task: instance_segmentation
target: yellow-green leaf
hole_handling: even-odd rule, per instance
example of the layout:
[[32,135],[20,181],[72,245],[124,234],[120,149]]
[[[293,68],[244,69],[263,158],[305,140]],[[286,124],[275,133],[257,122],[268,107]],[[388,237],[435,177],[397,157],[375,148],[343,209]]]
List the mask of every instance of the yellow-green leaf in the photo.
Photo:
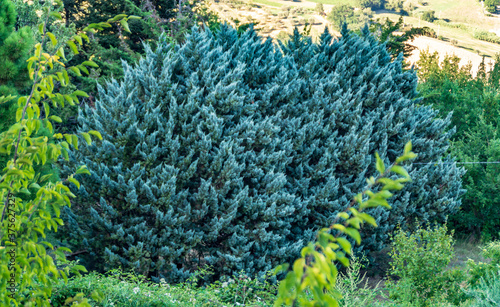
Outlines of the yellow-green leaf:
[[377,151],[376,155],[375,153],[376,159],[376,168],[379,173],[382,174],[385,172],[385,166]]
[[75,184],[75,187],[76,185],[79,190],[80,186],[80,183],[74,178],[70,177],[69,179],[68,177],[68,181],[74,184]]
[[352,247],[350,242],[346,239],[342,237],[340,237],[336,239],[342,248],[346,253],[351,254],[352,252]]
[[81,134],[89,146],[90,144],[91,146],[91,142],[92,142],[89,134],[84,132],[81,132]]
[[347,229],[346,227],[345,233],[354,239],[358,245],[361,243],[361,238],[358,230],[354,229],[355,228],[348,227]]
[[123,20],[120,20],[120,23],[122,27],[123,27],[126,32],[131,33],[131,32],[128,25],[127,21],[125,19],[121,19]]
[[50,32],[45,33],[47,34],[47,35],[50,39],[53,46],[56,46],[58,41],[57,40],[55,36],[55,35]]
[[75,55],[79,54],[78,49],[76,45],[73,41],[68,41],[67,44]]
[[55,115],[53,115],[49,117],[50,119],[58,123],[61,123],[62,121],[63,120],[59,117]]
[[100,132],[93,130],[92,130],[88,132],[89,134],[94,136],[98,138],[99,140],[103,140],[103,139]]

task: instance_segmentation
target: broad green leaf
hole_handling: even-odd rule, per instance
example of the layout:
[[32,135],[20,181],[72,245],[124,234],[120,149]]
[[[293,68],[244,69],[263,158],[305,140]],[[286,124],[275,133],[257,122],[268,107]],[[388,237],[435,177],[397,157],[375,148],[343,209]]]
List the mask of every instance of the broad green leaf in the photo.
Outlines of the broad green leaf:
[[82,166],[74,173],[77,174],[86,174],[90,175],[90,173],[86,167],[85,165],[83,166]]
[[337,241],[345,252],[349,254],[353,253],[352,252],[352,247],[350,242],[346,239],[342,237],[338,237],[340,238],[337,238]]
[[73,66],[69,67],[69,69],[70,70],[78,76],[81,76],[81,72],[80,71],[77,67]]
[[51,16],[57,19],[58,20],[62,20],[62,17],[60,13],[56,12],[50,12],[49,16]]
[[69,180],[68,181],[74,184],[75,184],[75,185],[79,190],[80,186],[80,183],[75,179],[71,177],[67,179]]
[[61,123],[62,121],[63,120],[59,117],[55,115],[53,115],[49,117],[50,119],[58,123]]
[[68,41],[67,44],[75,55],[79,54],[78,49],[76,45],[73,41]]
[[50,32],[48,32],[46,33],[49,38],[50,38],[52,45],[52,46],[56,46],[58,41],[57,40],[54,34]]
[[50,114],[50,108],[48,104],[44,102],[43,103],[44,110],[45,114],[45,117],[48,117]]
[[128,23],[125,19],[121,19],[123,20],[120,20],[120,23],[122,27],[123,27],[126,32],[131,33],[130,29],[129,28]]
[[350,227],[348,227],[347,229],[346,227],[345,233],[354,239],[358,245],[361,243],[361,238],[360,234],[358,230]]
[[407,171],[401,166],[396,165],[392,166],[390,170],[400,175],[406,177],[404,178],[408,178],[410,177]]
[[377,151],[376,155],[375,153],[376,159],[376,168],[379,173],[382,174],[385,172],[385,166]]
[[82,137],[84,138],[88,145],[91,145],[91,141],[92,142],[89,134],[84,132],[81,132]]
[[73,92],[73,95],[87,97],[87,98],[89,97],[88,94],[83,91],[79,90],[77,90]]
[[366,213],[360,213],[359,216],[361,218],[368,223],[375,227],[377,227],[377,225],[375,219],[373,217]]
[[85,61],[81,64],[83,65],[97,68],[99,67],[95,62],[91,61]]
[[80,64],[80,65],[77,66],[78,68],[86,74],[88,75],[90,74],[88,70],[85,66]]
[[62,47],[60,47],[57,52],[56,54],[61,58],[65,60],[66,60],[65,55],[64,48]]
[[73,38],[81,45],[83,45],[82,37],[79,35],[74,35]]
[[303,274],[305,264],[305,260],[304,258],[300,258],[296,260],[293,265],[293,270],[298,278],[301,278]]
[[348,219],[349,217],[349,215],[345,212],[340,212],[342,213],[338,213],[337,216],[342,218],[344,219]]
[[103,140],[103,139],[100,132],[93,130],[92,130],[88,132],[91,135],[96,136],[99,140]]
[[406,143],[404,149],[404,155],[405,155],[411,152],[412,148],[412,142],[410,141]]
[[72,144],[73,139],[71,134],[64,134],[64,136],[66,140],[69,145],[73,145]]
[[78,150],[78,137],[76,135],[72,135],[72,145],[76,148],[74,149]]
[[122,19],[128,16],[125,14],[119,14],[115,16],[114,17],[107,20],[107,23],[112,23]]

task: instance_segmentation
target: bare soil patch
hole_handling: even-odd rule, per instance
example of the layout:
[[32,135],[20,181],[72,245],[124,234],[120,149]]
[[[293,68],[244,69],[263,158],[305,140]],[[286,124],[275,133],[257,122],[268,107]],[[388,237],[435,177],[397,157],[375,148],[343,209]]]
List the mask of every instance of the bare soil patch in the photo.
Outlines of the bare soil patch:
[[[413,54],[405,60],[410,64],[415,64],[418,60],[420,55],[420,51],[428,50],[431,53],[438,52],[441,60],[443,60],[446,55],[456,55],[461,59],[460,64],[462,66],[466,65],[470,62],[472,65],[472,72],[474,76],[476,74],[480,64],[482,60],[482,56],[478,54],[459,47],[453,45],[449,43],[436,39],[424,36],[418,36],[410,43],[414,46],[418,48],[413,51]],[[488,68],[489,64],[495,62],[490,58],[485,58],[485,62]]]

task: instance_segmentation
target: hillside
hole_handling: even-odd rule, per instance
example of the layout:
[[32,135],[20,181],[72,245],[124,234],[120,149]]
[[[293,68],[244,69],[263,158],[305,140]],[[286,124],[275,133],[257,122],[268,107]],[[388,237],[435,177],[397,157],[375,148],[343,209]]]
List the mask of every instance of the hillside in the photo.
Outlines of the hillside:
[[[500,15],[487,14],[481,4],[475,0],[434,0],[429,2],[419,1],[413,3],[412,16],[404,16],[404,24],[408,27],[429,27],[435,31],[439,38],[418,37],[411,43],[418,48],[407,60],[408,63],[415,63],[418,59],[420,50],[437,51],[442,58],[447,54],[454,54],[462,58],[462,66],[471,61],[473,74],[476,70],[484,55],[487,63],[491,63],[495,54],[500,53],[500,44],[482,40],[475,38],[481,33],[492,33],[500,31]],[[327,17],[335,5],[345,4],[355,6],[355,0],[300,0],[296,1],[274,0],[212,0],[210,4],[211,9],[218,14],[220,18],[233,24],[238,23],[257,23],[256,27],[263,36],[269,36],[275,38],[284,38],[297,26],[301,31],[307,23],[311,25],[311,34],[315,39],[327,26],[334,34],[339,35],[333,28]],[[396,21],[401,16],[397,12],[385,10],[371,11],[372,19],[376,20],[386,18]],[[420,17],[423,11],[434,11],[437,20],[433,22],[424,21]],[[324,14],[318,13],[315,9],[318,3],[323,4]]]

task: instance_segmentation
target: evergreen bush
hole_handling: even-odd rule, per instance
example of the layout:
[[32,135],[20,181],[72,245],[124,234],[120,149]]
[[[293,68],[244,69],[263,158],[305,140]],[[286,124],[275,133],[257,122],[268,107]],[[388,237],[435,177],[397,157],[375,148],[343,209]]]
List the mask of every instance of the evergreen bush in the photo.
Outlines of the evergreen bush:
[[67,210],[69,244],[88,253],[79,254],[87,266],[102,270],[118,267],[132,268],[143,275],[175,281],[184,279],[199,266],[207,264],[215,269],[216,277],[244,270],[251,276],[261,275],[281,263],[295,259],[306,242],[311,241],[319,228],[330,224],[366,184],[365,178],[375,173],[373,154],[378,151],[385,162],[400,156],[404,144],[411,140],[419,157],[414,161],[424,164],[406,166],[415,182],[408,185],[394,198],[390,212],[380,208],[368,209],[380,227],[364,231],[363,245],[357,250],[378,250],[384,247],[388,235],[397,224],[417,218],[423,222],[442,221],[460,206],[462,170],[449,160],[441,161],[453,131],[445,131],[451,119],[438,119],[432,107],[420,106],[416,91],[417,79],[415,72],[404,72],[401,67],[402,57],[393,62],[384,45],[371,36],[367,27],[359,37],[344,30],[341,38],[335,41],[326,30],[317,44],[296,32],[286,44],[274,45],[271,39],[263,40],[252,28],[239,37],[235,29],[223,24],[218,32],[194,29],[183,45],[173,47],[161,39],[155,51],[146,45],[146,55],[135,67],[124,63],[123,82],[111,81],[102,87],[94,109],[88,106],[81,110],[78,118],[82,131],[99,130],[104,138],[101,144],[88,146],[83,143],[74,155],[74,165],[66,165],[66,171],[84,163],[92,173],[92,177],[80,178],[82,186],[71,210]]
[[[28,71],[26,67],[26,62],[33,47],[33,35],[29,28],[25,27],[21,28],[17,31],[15,29],[17,15],[14,4],[9,0],[0,0],[0,96],[15,96],[19,94],[24,94],[29,85]],[[9,127],[15,123],[15,118],[16,106],[14,101],[8,101],[3,104],[0,100],[0,133],[6,131]],[[9,157],[3,155],[0,159],[0,171],[5,166]]]

